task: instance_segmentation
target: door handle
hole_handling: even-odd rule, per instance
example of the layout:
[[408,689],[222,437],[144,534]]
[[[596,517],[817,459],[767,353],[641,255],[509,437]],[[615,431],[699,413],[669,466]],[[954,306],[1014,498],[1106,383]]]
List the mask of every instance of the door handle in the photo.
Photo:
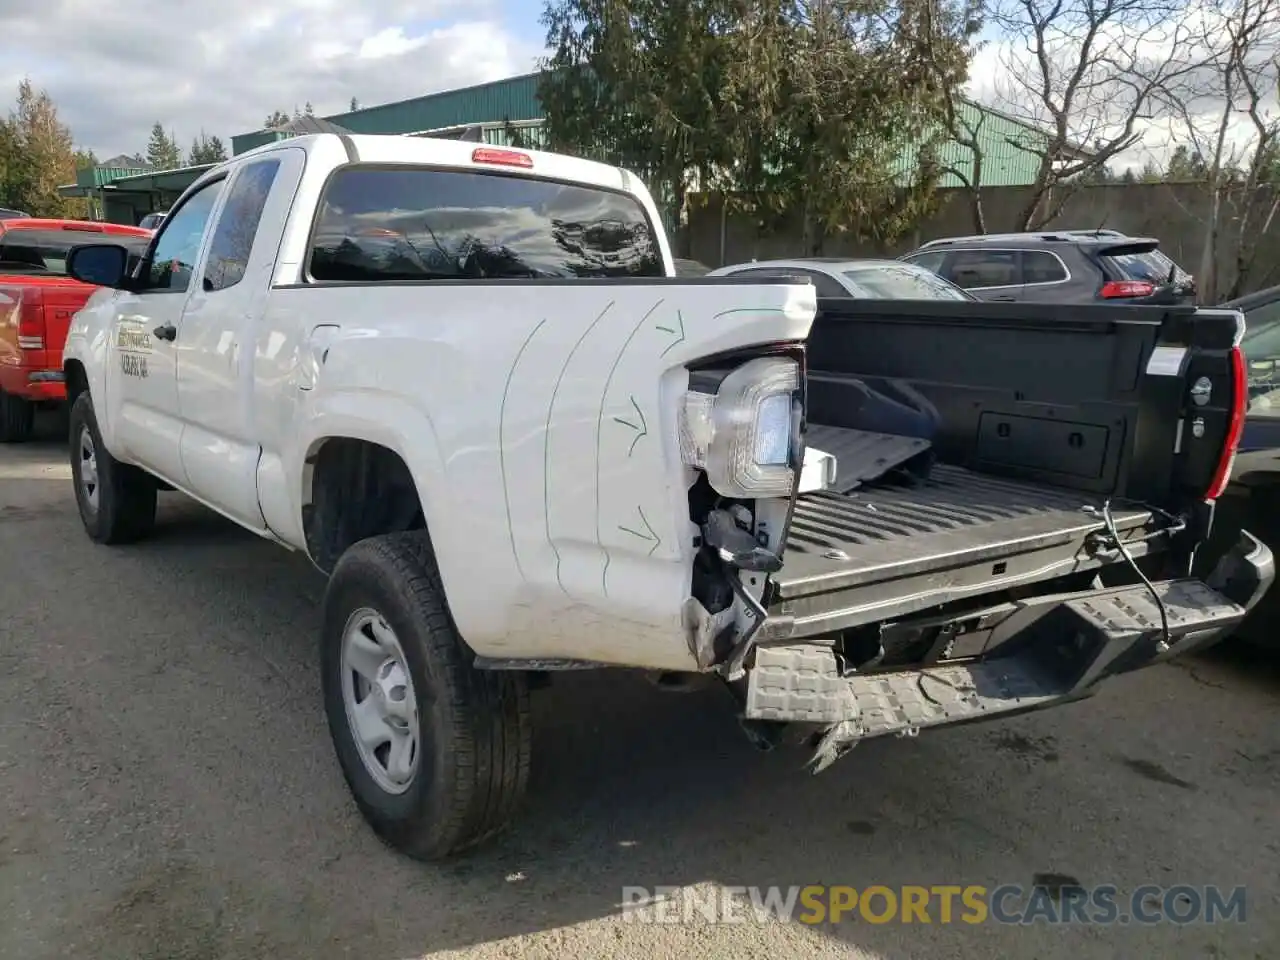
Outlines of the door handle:
[[1015,302],[1016,298],[1012,296],[999,296],[991,298],[993,302]]
[[169,341],[175,341],[177,330],[176,326],[172,324],[164,324],[154,328],[153,333],[157,339]]

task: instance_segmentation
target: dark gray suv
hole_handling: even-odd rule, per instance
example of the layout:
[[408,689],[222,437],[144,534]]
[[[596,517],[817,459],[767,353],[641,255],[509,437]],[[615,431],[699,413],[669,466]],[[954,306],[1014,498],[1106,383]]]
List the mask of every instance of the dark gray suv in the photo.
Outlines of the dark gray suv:
[[1110,230],[1065,230],[1031,233],[957,237],[931,241],[900,259],[926,268],[961,287],[980,300],[992,301],[1178,303],[1194,301],[1196,290],[1193,278],[1159,249],[1157,239],[1132,237]]

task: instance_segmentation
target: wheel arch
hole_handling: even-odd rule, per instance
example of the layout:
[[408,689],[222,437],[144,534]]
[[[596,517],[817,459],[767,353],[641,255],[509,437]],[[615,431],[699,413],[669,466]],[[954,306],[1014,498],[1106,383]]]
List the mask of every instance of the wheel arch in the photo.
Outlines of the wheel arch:
[[417,417],[419,430],[403,429],[411,420],[404,416],[405,411],[385,411],[381,415],[356,418],[321,415],[311,420],[316,429],[303,448],[299,497],[301,526],[308,555],[320,570],[328,575],[345,549],[370,536],[422,529],[429,531],[434,542],[440,538],[445,524],[443,471],[431,424]]

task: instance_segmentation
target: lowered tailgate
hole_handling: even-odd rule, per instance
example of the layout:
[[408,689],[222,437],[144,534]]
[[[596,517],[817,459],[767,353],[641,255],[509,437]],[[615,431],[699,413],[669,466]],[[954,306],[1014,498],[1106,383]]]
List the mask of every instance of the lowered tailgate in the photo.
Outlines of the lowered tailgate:
[[[774,576],[770,607],[770,636],[790,635],[806,636],[903,615],[970,596],[997,591],[1109,563],[1087,548],[1090,535],[1105,530],[1102,497],[1028,482],[994,478],[959,467],[935,466],[927,479],[911,485],[891,482],[868,486],[848,494],[825,492],[802,495],[796,503],[782,570]],[[1148,509],[1116,507],[1111,515],[1121,533],[1138,533],[1152,518]],[[1142,553],[1146,544],[1135,544],[1133,551]]]

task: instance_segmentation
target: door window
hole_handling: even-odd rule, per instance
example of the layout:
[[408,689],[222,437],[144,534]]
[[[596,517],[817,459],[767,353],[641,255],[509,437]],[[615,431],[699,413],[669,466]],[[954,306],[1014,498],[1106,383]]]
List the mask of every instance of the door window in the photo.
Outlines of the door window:
[[1059,283],[1068,279],[1068,274],[1064,265],[1056,255],[1047,251],[1028,250],[1023,252],[1023,284],[1038,284]]
[[1022,283],[1019,267],[1017,251],[972,250],[955,252],[949,259],[942,276],[963,288],[970,289],[1016,286]]
[[204,287],[211,292],[235,286],[243,277],[248,264],[265,206],[280,165],[278,158],[248,164],[237,173],[229,191],[213,236],[205,268]]
[[1249,392],[1249,416],[1280,417],[1280,299],[1257,305],[1245,312],[1246,334],[1241,343],[1241,349],[1245,355]]
[[921,267],[936,274],[940,272],[946,256],[946,250],[934,250],[902,258],[906,262]]
[[201,246],[202,239],[225,182],[220,180],[207,185],[194,194],[165,220],[148,260],[144,265],[138,288],[139,292],[185,292],[189,287]]
[[817,271],[805,270],[804,274],[809,277],[814,284],[819,297],[827,298],[832,297],[849,297],[850,293],[840,282],[825,274]]

